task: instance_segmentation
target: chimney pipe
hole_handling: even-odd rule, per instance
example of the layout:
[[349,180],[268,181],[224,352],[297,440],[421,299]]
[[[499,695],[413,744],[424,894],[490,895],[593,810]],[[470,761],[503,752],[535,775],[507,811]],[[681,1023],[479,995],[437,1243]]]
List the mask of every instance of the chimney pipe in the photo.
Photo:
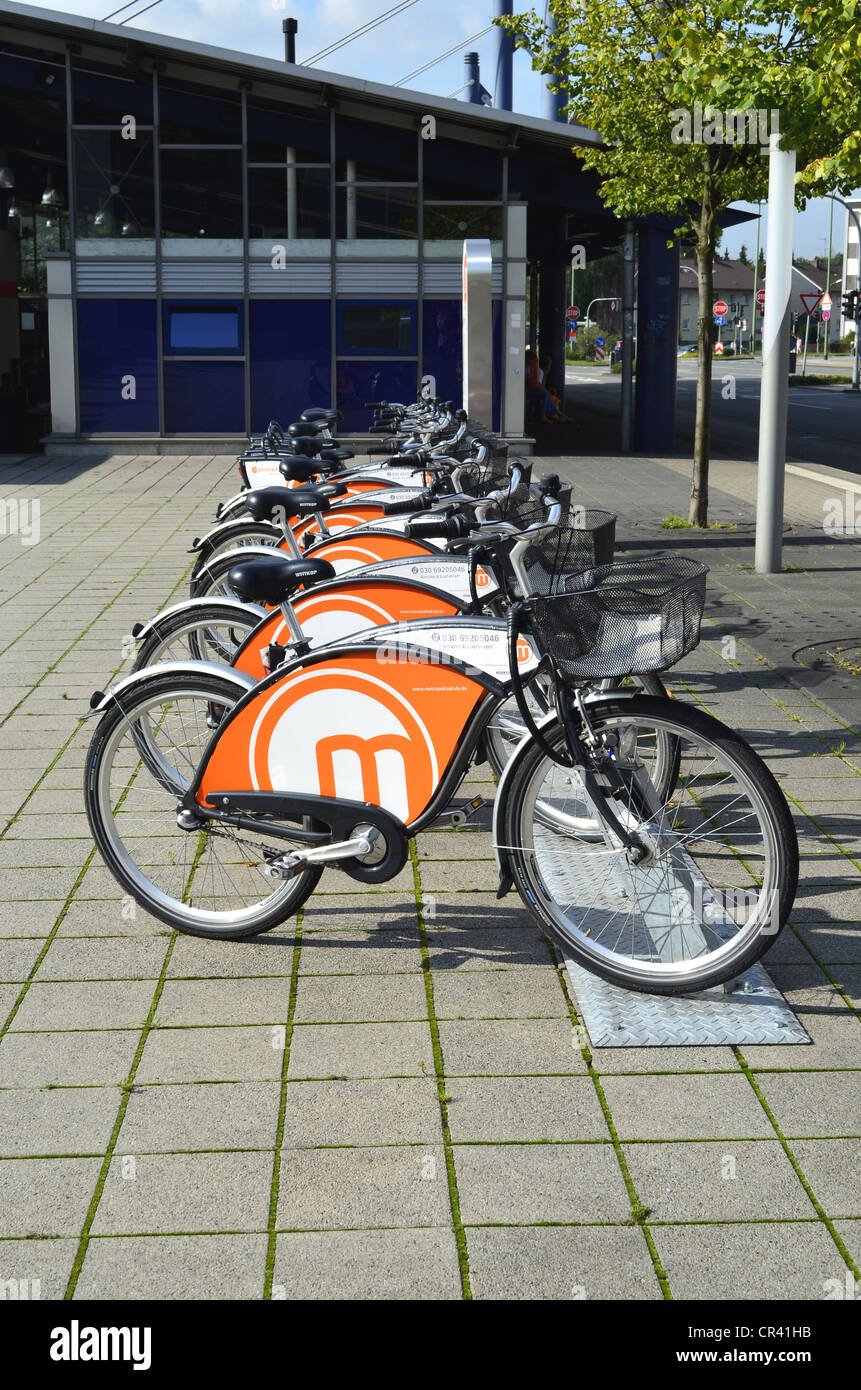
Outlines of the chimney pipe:
[[285,36],[285,61],[291,64],[295,64],[296,60],[295,51],[295,39],[298,28],[298,21],[294,18],[287,18],[282,23],[282,30]]
[[[497,108],[510,111],[513,109],[513,63],[514,43],[513,36],[505,30],[497,26],[495,30],[496,61],[495,66],[494,101]],[[495,13],[497,17],[510,17],[513,13],[513,0],[495,0]]]
[[466,85],[468,86],[467,101],[474,104],[481,104],[481,87],[478,52],[473,51],[465,54],[464,58]]

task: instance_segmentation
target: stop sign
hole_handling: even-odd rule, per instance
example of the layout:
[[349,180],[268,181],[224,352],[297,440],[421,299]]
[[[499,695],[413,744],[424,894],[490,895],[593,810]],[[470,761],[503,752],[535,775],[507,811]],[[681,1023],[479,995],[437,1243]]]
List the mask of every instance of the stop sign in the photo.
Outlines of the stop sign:
[[765,296],[765,292],[764,288],[760,288],[757,292],[756,298],[758,304],[761,309],[764,308]]
[[569,306],[567,313],[567,317],[574,319],[579,319],[580,314],[580,310],[578,306]]
[[728,306],[726,302],[722,300],[717,300],[713,306],[713,312],[715,316],[723,316],[727,314],[728,310]]

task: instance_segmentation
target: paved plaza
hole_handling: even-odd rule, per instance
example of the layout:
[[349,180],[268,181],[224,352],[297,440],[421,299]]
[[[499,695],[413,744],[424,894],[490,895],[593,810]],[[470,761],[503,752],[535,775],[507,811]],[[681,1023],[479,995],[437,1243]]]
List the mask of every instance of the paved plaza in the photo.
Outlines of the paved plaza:
[[[329,869],[298,920],[254,940],[216,943],[175,934],[125,899],[92,846],[81,797],[89,695],[132,664],[131,626],[187,592],[190,540],[211,524],[216,502],[235,491],[236,466],[229,457],[74,456],[0,460],[1,497],[39,505],[39,537],[8,533],[0,541],[0,1007],[0,1280],[39,1280],[40,1297],[195,1299],[821,1299],[861,1269],[861,820],[861,544],[822,530],[827,500],[845,495],[797,472],[787,479],[786,574],[766,579],[752,572],[753,465],[715,463],[711,517],[721,525],[705,533],[660,528],[665,515],[687,512],[688,463],[626,458],[552,460],[584,502],[618,511],[617,541],[630,554],[656,546],[698,555],[712,566],[703,644],[672,673],[674,690],[739,729],[766,758],[793,806],[802,854],[801,884],[790,924],[764,963],[812,1039],[810,1046],[590,1049],[561,961],[513,894],[498,902],[488,819],[423,834],[401,875],[379,892]],[[462,791],[492,799],[494,785],[478,767]],[[836,655],[798,663],[822,643]]]

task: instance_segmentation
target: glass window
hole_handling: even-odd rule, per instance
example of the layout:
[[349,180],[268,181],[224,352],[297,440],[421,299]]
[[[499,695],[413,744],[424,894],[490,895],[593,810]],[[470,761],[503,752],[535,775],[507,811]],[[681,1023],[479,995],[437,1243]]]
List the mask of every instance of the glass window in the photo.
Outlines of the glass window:
[[[84,432],[159,432],[158,407],[156,307],[153,301],[118,299],[83,299],[77,303],[79,381],[81,427]],[[134,376],[135,390],[131,397],[127,389],[129,375]]]
[[418,239],[418,214],[417,189],[405,187],[366,187],[354,185],[337,188],[336,206],[337,210],[337,237],[349,239],[399,238]]
[[330,119],[328,110],[321,108],[315,112],[290,106],[249,102],[247,111],[248,155],[250,163],[286,163],[288,149],[293,151],[293,159],[299,163],[330,163]]
[[423,306],[423,374],[433,376],[435,384],[435,394],[447,399],[452,398],[460,405],[462,395],[462,308],[460,299],[425,299]]
[[242,134],[241,103],[238,95],[231,93],[217,94],[184,84],[182,88],[176,88],[159,83],[159,110],[160,140],[162,144],[241,144]]
[[350,182],[357,181],[415,182],[418,176],[417,153],[417,131],[381,124],[374,124],[339,115],[336,119],[336,139],[337,179]]
[[252,300],[250,304],[250,349],[251,357],[252,429],[263,430],[271,419],[279,419],[284,426],[299,418],[302,411],[311,406],[328,406],[332,405],[330,304],[328,300],[297,300],[286,298],[278,300]]
[[365,408],[365,402],[382,399],[406,402],[415,400],[417,392],[417,365],[415,361],[394,361],[380,362],[348,360],[337,363],[337,405],[345,417],[338,427],[343,432],[367,430],[371,421],[371,413]]
[[75,132],[74,137],[77,236],[83,238],[130,236],[152,236],[154,231],[153,145],[151,132],[138,129],[135,140],[126,140],[118,130]]
[[46,55],[4,42],[0,43],[0,91],[10,87],[28,91],[43,100],[63,103],[63,118],[65,121],[65,64],[61,55]]
[[165,337],[165,351],[194,354],[201,353],[217,353],[228,354],[242,351],[241,319],[238,305],[171,305],[166,308],[167,321]]
[[244,362],[200,362],[167,360],[164,364],[164,387],[165,429],[167,433],[245,434],[245,401]]
[[486,206],[462,204],[435,204],[426,202],[424,206],[424,240],[461,241],[465,238],[487,238],[501,241],[503,234],[503,211],[501,206]]
[[241,238],[243,234],[241,151],[211,151],[199,150],[161,150],[161,164],[162,236],[167,237]]
[[122,77],[113,72],[95,70],[88,65],[86,69],[75,67],[72,74],[73,119],[76,124],[119,125],[125,116],[132,115],[139,123],[151,125],[153,120],[152,77],[145,73],[135,77]]
[[495,199],[502,197],[502,153],[485,147],[443,140],[428,140],[423,142],[423,185],[425,199]]
[[278,169],[249,169],[248,177],[249,199],[249,235],[253,238],[308,239],[328,239],[330,235],[330,175],[328,169],[286,168]]
[[338,352],[344,354],[366,354],[371,353],[387,355],[416,354],[416,307],[413,302],[387,303],[344,300],[338,303]]

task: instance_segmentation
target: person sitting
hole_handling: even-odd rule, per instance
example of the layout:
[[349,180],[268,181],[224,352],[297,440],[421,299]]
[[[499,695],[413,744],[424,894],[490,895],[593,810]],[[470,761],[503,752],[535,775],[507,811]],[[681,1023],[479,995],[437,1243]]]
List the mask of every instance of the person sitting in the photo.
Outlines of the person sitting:
[[542,413],[542,420],[546,422],[555,422],[561,420],[562,416],[557,403],[542,384],[542,374],[537,354],[530,348],[525,356],[526,397],[528,403],[540,409]]

